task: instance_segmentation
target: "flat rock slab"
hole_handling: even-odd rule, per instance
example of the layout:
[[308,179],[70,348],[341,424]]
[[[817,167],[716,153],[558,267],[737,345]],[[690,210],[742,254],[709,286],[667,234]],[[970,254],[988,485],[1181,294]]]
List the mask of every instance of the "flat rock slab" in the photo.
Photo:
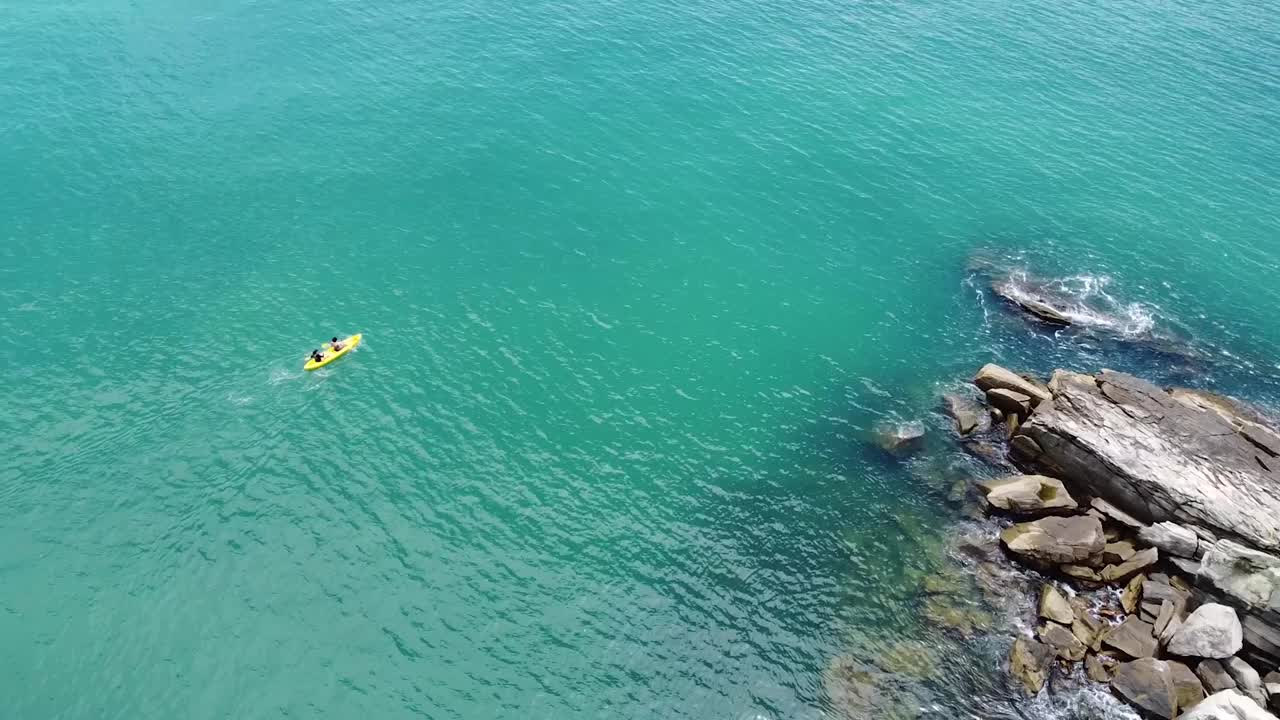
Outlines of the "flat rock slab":
[[1112,688],[1118,695],[1150,716],[1170,720],[1175,716],[1177,709],[1177,698],[1173,680],[1173,673],[1168,663],[1152,658],[1144,658],[1121,664],[1112,683]]
[[1033,522],[1017,524],[1001,532],[1001,541],[1010,552],[1033,562],[1049,565],[1087,563],[1099,557],[1105,544],[1101,522],[1090,516],[1048,517]]
[[1203,526],[1218,534],[1236,536],[1265,551],[1280,551],[1280,458],[1270,452],[1273,445],[1280,445],[1280,437],[1258,424],[1240,430],[1220,413],[1176,400],[1161,388],[1129,375],[1108,371],[1092,376],[1058,371],[1050,383],[1052,401],[1042,402],[1021,429],[1042,451],[1034,463],[1054,476],[1067,477],[1143,521]]
[[1064,514],[1077,508],[1078,504],[1069,494],[1060,480],[1040,475],[1022,475],[981,482],[980,487],[986,494],[986,500],[992,508],[1017,515],[1035,517],[1054,514]]
[[1132,658],[1141,658],[1154,656],[1158,646],[1153,626],[1133,616],[1129,616],[1122,624],[1112,629],[1103,640],[1103,644],[1116,650]]

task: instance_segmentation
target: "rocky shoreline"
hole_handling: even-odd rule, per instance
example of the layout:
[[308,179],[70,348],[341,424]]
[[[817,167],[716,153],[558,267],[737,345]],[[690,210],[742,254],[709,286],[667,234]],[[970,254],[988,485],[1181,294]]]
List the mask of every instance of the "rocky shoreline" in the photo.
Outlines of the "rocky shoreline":
[[[945,407],[966,450],[999,467],[1010,467],[1010,475],[978,484],[989,513],[1004,519],[999,542],[1006,558],[1035,572],[1040,579],[1037,627],[1014,640],[1006,668],[1026,692],[1034,696],[1080,667],[1091,682],[1103,683],[1144,716],[1158,718],[1274,720],[1280,697],[1280,437],[1259,412],[1229,398],[1194,390],[1161,388],[1130,375],[1104,370],[1092,376],[1058,370],[1046,381],[988,364],[972,380],[980,394],[947,396]],[[881,446],[896,451],[912,448],[916,428],[881,434]]]

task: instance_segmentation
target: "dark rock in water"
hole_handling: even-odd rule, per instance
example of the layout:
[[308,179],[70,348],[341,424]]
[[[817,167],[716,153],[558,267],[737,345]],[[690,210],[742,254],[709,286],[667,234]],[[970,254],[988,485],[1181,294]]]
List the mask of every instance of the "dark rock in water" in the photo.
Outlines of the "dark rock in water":
[[997,443],[987,439],[975,439],[966,440],[961,445],[962,449],[968,454],[995,468],[1013,470],[1012,465],[1007,461],[1003,444]]
[[1072,324],[1072,320],[1061,310],[1055,307],[1044,299],[1030,295],[1011,282],[1003,280],[992,283],[991,287],[994,293],[1030,315],[1034,319],[1047,324],[1057,326],[1068,326]]
[[1054,654],[1052,649],[1038,641],[1023,637],[1019,637],[1014,641],[1010,656],[1010,673],[1021,682],[1024,688],[1032,695],[1039,693],[1046,683]]
[[1168,650],[1173,654],[1188,657],[1223,659],[1235,655],[1243,647],[1243,633],[1241,624],[1234,609],[1220,604],[1207,603],[1196,609],[1183,623],[1180,629],[1169,639]]
[[1147,657],[1121,664],[1111,685],[1116,694],[1149,716],[1170,720],[1175,716],[1177,709],[1177,698],[1173,681],[1173,673],[1168,663]]
[[1196,668],[1196,674],[1210,694],[1225,690],[1236,688],[1236,684],[1224,667],[1216,660],[1211,659],[1200,662]]
[[949,394],[944,397],[944,407],[947,415],[953,419],[957,431],[962,437],[982,429],[983,421],[985,414],[983,408],[973,399],[957,394]]
[[1042,402],[1022,429],[1043,451],[1035,463],[1051,475],[1070,478],[1143,522],[1165,521],[1202,526],[1220,535],[1240,537],[1261,550],[1280,552],[1280,460],[1269,451],[1272,434],[1266,429],[1250,430],[1256,437],[1240,432],[1217,412],[1196,408],[1175,399],[1154,385],[1125,374],[1103,371],[1095,377],[1058,371],[1050,384],[1054,399]]
[[1252,666],[1239,657],[1233,657],[1224,661],[1224,666],[1235,682],[1238,689],[1261,706],[1265,706],[1267,702],[1266,692],[1260,675]]
[[1101,524],[1094,518],[1084,516],[1068,517],[1050,517],[1032,522],[1019,524],[1006,529],[1001,534],[1001,541],[1010,552],[1026,560],[1043,565],[1090,563],[1099,557],[1105,544]]
[[1038,475],[1022,475],[986,481],[979,483],[989,505],[994,509],[1021,516],[1034,517],[1056,514],[1062,514],[1076,509],[1079,505],[1068,493],[1060,480]]
[[1042,387],[1009,370],[993,364],[987,364],[979,370],[973,381],[976,386],[985,392],[997,389],[1009,390],[1029,397],[1030,406],[1038,406],[1042,401],[1050,399],[1051,395],[1048,389]]
[[1153,626],[1130,615],[1120,626],[1113,628],[1103,641],[1104,645],[1119,651],[1132,658],[1141,658],[1153,656],[1157,649],[1157,640],[1154,634]]
[[1098,572],[1092,568],[1086,566],[1074,564],[1064,564],[1059,567],[1060,572],[1069,577],[1082,581],[1085,585],[1096,584],[1101,584],[1102,579]]
[[1009,453],[1015,461],[1029,463],[1034,462],[1038,458],[1042,451],[1038,444],[1033,440],[1024,434],[1016,434],[1011,439],[1009,443]]
[[888,453],[896,455],[903,455],[918,451],[923,448],[926,431],[924,424],[918,421],[907,422],[885,422],[877,425],[874,432],[874,438],[877,446]]
[[1170,670],[1176,698],[1178,711],[1183,712],[1197,704],[1205,698],[1205,691],[1200,681],[1188,666],[1180,662],[1168,661],[1168,666]]
[[1083,660],[1088,647],[1083,643],[1066,627],[1054,622],[1046,622],[1037,629],[1037,635],[1042,642],[1052,648],[1058,657],[1069,662],[1077,662]]

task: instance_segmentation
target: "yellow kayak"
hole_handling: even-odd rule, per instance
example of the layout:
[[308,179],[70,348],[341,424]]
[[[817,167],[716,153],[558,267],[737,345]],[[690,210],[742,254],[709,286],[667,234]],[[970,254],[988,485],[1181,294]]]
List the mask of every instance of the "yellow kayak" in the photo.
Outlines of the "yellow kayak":
[[318,369],[325,366],[344,355],[356,347],[360,342],[362,338],[362,334],[358,333],[339,341],[342,346],[341,350],[335,351],[331,350],[328,343],[324,344],[326,349],[322,352],[323,359],[318,362],[313,359],[308,359],[304,366],[304,370],[311,371]]

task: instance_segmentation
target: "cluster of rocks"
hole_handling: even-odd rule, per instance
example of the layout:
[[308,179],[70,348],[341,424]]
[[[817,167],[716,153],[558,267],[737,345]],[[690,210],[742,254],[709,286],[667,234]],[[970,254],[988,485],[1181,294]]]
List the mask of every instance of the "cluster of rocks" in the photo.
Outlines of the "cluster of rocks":
[[1146,716],[1162,718],[1275,718],[1263,708],[1280,709],[1280,444],[1280,437],[1258,414],[1229,399],[1199,391],[1162,389],[1129,375],[1106,371],[1093,376],[1057,371],[1048,384],[989,364],[974,379],[986,402],[951,397],[945,406],[961,436],[999,435],[1011,463],[1024,473],[980,484],[990,511],[1011,519],[999,538],[1008,556],[1045,576],[1034,635],[1015,639],[1009,661],[1010,671],[1031,694],[1041,692],[1055,671],[1081,664],[1088,679],[1105,684]]

